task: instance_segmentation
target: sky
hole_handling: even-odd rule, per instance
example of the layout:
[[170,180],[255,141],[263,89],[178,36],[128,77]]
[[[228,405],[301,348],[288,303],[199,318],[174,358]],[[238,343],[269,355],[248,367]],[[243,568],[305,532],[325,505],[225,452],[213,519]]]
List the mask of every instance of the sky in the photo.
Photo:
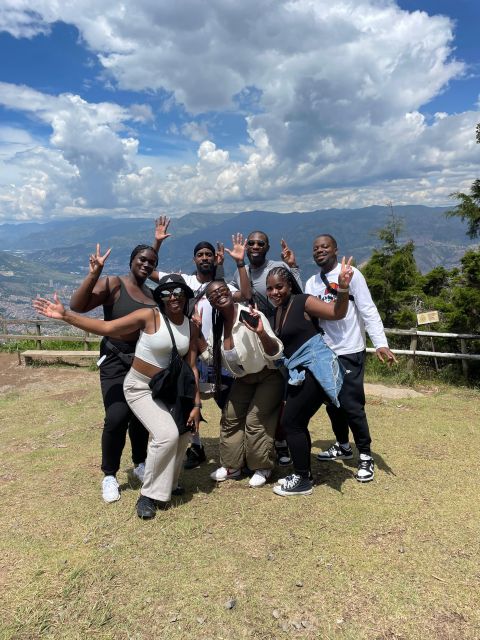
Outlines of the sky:
[[96,215],[129,216],[183,215],[188,212],[236,212],[256,209],[285,212],[335,208],[353,208],[385,203],[437,205],[451,204],[450,192],[467,191],[478,174],[480,146],[475,143],[475,124],[480,121],[480,56],[478,42],[480,3],[474,0],[183,0],[1,0],[0,13],[0,223]]

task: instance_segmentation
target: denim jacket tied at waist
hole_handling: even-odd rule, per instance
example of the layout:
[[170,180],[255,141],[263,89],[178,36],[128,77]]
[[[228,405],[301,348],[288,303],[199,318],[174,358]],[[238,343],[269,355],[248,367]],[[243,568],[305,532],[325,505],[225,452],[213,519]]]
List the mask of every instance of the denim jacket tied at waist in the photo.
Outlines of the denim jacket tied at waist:
[[288,384],[298,386],[302,384],[305,378],[305,371],[297,369],[299,366],[309,370],[321,386],[330,400],[335,406],[340,407],[338,396],[342,386],[344,374],[343,368],[336,355],[325,343],[321,334],[317,334],[311,338],[295,351],[293,355],[289,358],[282,357],[277,363],[284,365],[288,369],[289,375]]

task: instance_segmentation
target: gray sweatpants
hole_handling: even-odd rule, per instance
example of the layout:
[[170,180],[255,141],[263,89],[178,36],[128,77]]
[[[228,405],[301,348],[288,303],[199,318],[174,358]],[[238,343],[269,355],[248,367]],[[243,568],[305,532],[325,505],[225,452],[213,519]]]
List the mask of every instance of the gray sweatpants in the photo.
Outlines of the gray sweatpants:
[[161,401],[153,399],[148,384],[151,379],[131,368],[124,381],[124,394],[130,408],[150,434],[145,465],[145,474],[141,494],[162,502],[168,502],[171,497],[172,488],[176,488],[185,452],[188,445],[190,436],[189,432],[180,436],[176,425],[166,406]]

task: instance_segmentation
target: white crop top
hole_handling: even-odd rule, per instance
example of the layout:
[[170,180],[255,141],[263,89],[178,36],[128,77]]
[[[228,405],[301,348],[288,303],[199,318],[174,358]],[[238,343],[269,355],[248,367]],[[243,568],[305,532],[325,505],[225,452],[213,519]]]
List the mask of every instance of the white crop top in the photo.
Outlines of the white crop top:
[[[146,362],[162,369],[166,368],[169,365],[172,347],[172,341],[165,320],[160,314],[160,328],[153,334],[148,334],[142,331],[136,345],[135,356]],[[179,354],[183,357],[188,351],[190,340],[190,326],[189,319],[186,317],[181,325],[177,325],[170,321],[170,325]]]

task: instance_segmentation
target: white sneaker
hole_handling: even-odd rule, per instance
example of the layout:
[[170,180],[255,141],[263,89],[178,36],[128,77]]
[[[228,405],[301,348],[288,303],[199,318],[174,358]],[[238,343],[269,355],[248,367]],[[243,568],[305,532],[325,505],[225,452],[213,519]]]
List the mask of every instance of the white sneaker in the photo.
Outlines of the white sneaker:
[[116,476],[108,475],[110,476],[105,476],[102,482],[102,495],[104,502],[111,503],[119,500],[120,496],[119,485],[115,477]]
[[145,468],[145,463],[140,463],[140,464],[134,467],[133,473],[136,478],[143,484],[144,480]]
[[254,488],[260,487],[264,485],[271,474],[271,469],[260,469],[255,471],[255,472],[249,481],[249,486]]
[[212,473],[210,475],[211,479],[218,482],[224,481],[231,478],[236,478],[240,477],[241,473],[241,469],[236,469],[226,468],[222,466]]

